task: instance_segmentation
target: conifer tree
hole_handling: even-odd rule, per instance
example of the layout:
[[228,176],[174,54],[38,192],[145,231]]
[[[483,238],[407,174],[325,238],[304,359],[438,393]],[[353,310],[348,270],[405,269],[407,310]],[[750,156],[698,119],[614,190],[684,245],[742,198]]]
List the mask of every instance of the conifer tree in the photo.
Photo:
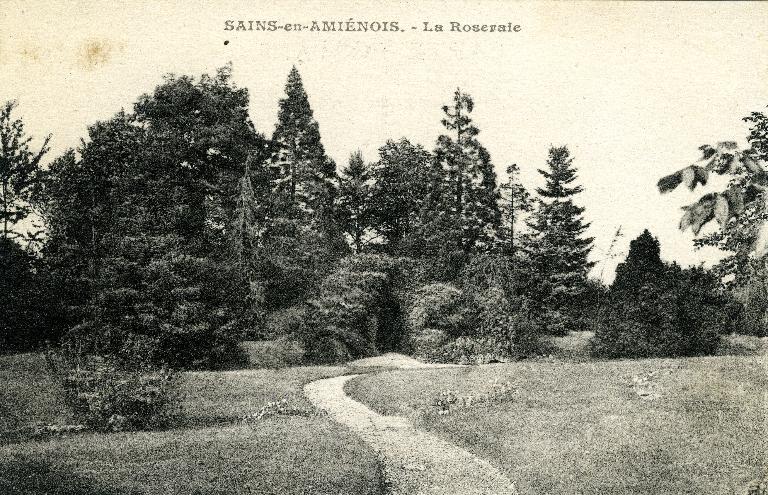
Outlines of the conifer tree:
[[289,211],[289,216],[297,217],[307,213],[310,217],[329,214],[333,199],[336,174],[334,162],[327,157],[321,141],[318,123],[314,118],[312,110],[298,70],[294,65],[289,74],[285,90],[286,96],[279,101],[278,123],[272,137],[271,165],[274,171],[274,189],[281,197]]
[[547,291],[545,304],[549,310],[561,313],[566,317],[565,325],[568,326],[567,316],[570,307],[584,288],[587,274],[594,264],[587,259],[592,247],[593,238],[583,236],[589,224],[584,222],[582,216],[585,209],[574,204],[573,197],[584,190],[580,185],[572,185],[577,179],[577,172],[567,147],[550,147],[547,164],[548,170],[538,170],[546,180],[545,187],[536,190],[540,197],[535,211],[527,223],[530,231],[525,237],[525,250]]
[[115,118],[92,126],[78,156],[71,151],[52,165],[45,190],[47,203],[44,213],[50,230],[45,252],[67,298],[79,308],[69,318],[75,326],[65,339],[88,352],[182,368],[219,367],[236,352],[243,292],[233,284],[238,281],[225,248],[236,200],[237,180],[243,174],[243,164],[251,150],[263,149],[263,139],[255,132],[248,116],[248,94],[230,84],[230,68],[224,67],[213,77],[171,77],[136,103],[134,114],[119,113]]
[[289,74],[285,90],[286,94],[279,102],[278,122],[271,141],[269,166],[272,186],[269,209],[260,256],[260,271],[266,284],[266,305],[272,310],[300,302],[314,289],[335,260],[349,249],[337,222],[336,201],[338,179],[333,161],[327,157],[321,141],[318,124],[314,117],[298,70],[294,66]]
[[252,157],[248,156],[245,166],[245,172],[239,182],[238,195],[234,213],[234,219],[231,232],[234,263],[243,275],[244,279],[250,283],[254,281],[255,275],[253,269],[253,258],[258,247],[258,242],[262,232],[263,226],[261,221],[263,214],[258,204],[251,177],[251,169]]
[[439,136],[435,153],[437,173],[443,176],[442,193],[444,209],[456,217],[461,227],[461,243],[464,250],[470,252],[476,248],[487,249],[494,243],[500,220],[500,213],[498,205],[499,195],[497,188],[496,175],[488,152],[476,138],[479,133],[470,116],[475,106],[471,96],[458,89],[454,92],[453,105],[442,107],[446,117],[441,122],[449,133]]
[[629,252],[625,261],[618,265],[616,271],[616,277],[611,287],[612,291],[634,292],[651,283],[658,282],[659,278],[663,276],[666,268],[660,257],[660,243],[646,228],[642,234],[630,242]]
[[517,243],[520,233],[517,228],[523,215],[533,210],[533,200],[530,194],[519,180],[520,169],[515,163],[506,168],[507,180],[501,187],[501,213],[502,221],[499,238],[501,250],[507,254],[514,255],[516,251]]
[[344,169],[340,178],[339,199],[339,210],[342,229],[350,238],[355,253],[361,253],[370,235],[371,209],[371,175],[369,166],[365,163],[361,151],[357,151],[350,156],[348,167]]
[[702,355],[714,353],[720,341],[720,334],[725,331],[729,317],[726,310],[727,300],[722,294],[719,281],[712,273],[700,267],[696,268],[682,269],[676,264],[666,264],[661,260],[659,241],[646,229],[642,234],[632,241],[626,260],[618,265],[615,279],[609,290],[609,302],[604,319],[600,320],[591,343],[593,353],[602,357],[657,357]]

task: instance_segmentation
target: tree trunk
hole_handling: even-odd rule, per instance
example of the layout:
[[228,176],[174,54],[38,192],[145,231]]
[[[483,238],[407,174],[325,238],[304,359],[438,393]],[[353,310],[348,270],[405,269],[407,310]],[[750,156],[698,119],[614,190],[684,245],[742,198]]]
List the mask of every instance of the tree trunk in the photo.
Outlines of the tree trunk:
[[514,195],[514,189],[512,189],[510,196],[510,211],[511,215],[510,224],[510,252],[514,257],[515,251],[515,243],[514,234],[515,230],[514,228],[516,217]]
[[456,196],[456,203],[457,213],[460,215],[463,209],[463,151],[461,140],[462,136],[462,131],[460,122],[461,116],[461,111],[460,106],[458,103],[456,106],[457,134],[457,173]]
[[8,217],[9,215],[8,208],[7,187],[8,189],[7,181],[4,181],[2,186],[3,192],[3,239],[7,241],[8,235]]

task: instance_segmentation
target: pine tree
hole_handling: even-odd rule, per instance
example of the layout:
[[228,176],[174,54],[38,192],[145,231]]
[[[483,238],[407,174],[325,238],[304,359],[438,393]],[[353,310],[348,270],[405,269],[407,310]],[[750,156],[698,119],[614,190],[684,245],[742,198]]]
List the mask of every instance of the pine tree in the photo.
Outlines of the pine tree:
[[371,233],[371,176],[370,167],[365,163],[361,151],[357,151],[350,156],[348,166],[344,169],[340,178],[339,196],[338,200],[340,217],[342,229],[350,238],[355,253],[361,253]]
[[462,227],[462,236],[461,243],[465,252],[470,252],[476,248],[484,250],[489,248],[494,244],[500,220],[500,213],[498,205],[499,193],[497,189],[496,176],[489,153],[476,138],[480,131],[473,124],[470,115],[474,107],[474,103],[471,97],[457,88],[454,94],[452,106],[443,106],[445,117],[442,121],[443,126],[452,133],[439,136],[435,153],[436,163],[436,172],[443,176],[442,195],[445,210],[456,216]]
[[279,101],[278,123],[272,137],[271,165],[274,172],[274,188],[284,202],[290,217],[324,215],[329,213],[333,201],[336,172],[334,162],[327,157],[321,141],[318,123],[314,118],[299,72],[294,65],[289,74],[285,90],[286,96]]
[[593,238],[583,236],[589,224],[584,222],[582,216],[585,209],[574,204],[573,197],[584,190],[580,185],[572,185],[577,179],[577,171],[574,167],[567,146],[549,148],[548,170],[538,170],[546,180],[545,187],[536,190],[540,197],[535,211],[527,223],[530,231],[525,237],[524,243],[526,253],[547,289],[546,306],[552,311],[567,315],[570,306],[577,302],[577,297],[584,288],[587,274],[594,264],[587,259],[592,247]]

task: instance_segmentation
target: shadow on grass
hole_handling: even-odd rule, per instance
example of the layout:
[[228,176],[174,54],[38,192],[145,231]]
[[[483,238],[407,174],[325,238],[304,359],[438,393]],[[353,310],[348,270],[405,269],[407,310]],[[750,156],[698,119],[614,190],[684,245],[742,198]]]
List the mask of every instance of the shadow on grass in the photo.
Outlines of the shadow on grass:
[[59,495],[141,495],[140,491],[130,491],[120,488],[106,487],[88,478],[78,475],[63,467],[55,466],[45,462],[24,457],[0,461],[0,493],[8,495],[29,495],[36,494]]

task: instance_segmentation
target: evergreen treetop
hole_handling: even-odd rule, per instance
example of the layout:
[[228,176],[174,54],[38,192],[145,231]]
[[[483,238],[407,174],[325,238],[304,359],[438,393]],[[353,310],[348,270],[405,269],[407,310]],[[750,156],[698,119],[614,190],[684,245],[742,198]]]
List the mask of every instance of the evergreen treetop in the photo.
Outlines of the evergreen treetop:
[[572,166],[573,159],[570,155],[569,151],[565,145],[561,147],[551,147],[549,151],[548,165],[549,169],[545,170],[539,169],[538,171],[546,180],[546,184],[544,188],[537,188],[537,192],[541,197],[556,199],[563,199],[568,198],[583,191],[583,187],[579,185],[572,187],[567,186],[577,179],[577,169]]
[[[443,106],[444,117],[441,124],[451,133],[439,135],[435,152],[435,169],[433,173],[443,179],[437,182],[441,189],[439,196],[442,210],[456,216],[462,231],[460,243],[465,251],[469,252],[475,249],[489,249],[495,242],[501,218],[499,207],[499,192],[497,186],[496,175],[489,153],[476,138],[480,131],[472,122],[470,115],[474,108],[472,97],[458,89],[453,94],[453,106]],[[433,192],[432,197],[438,196]]]
[[[548,170],[539,171],[548,180],[545,187],[538,190],[540,197],[551,200],[547,202],[540,198],[537,203],[537,208],[527,221],[529,231],[524,238],[524,250],[540,280],[542,286],[546,293],[542,300],[550,310],[562,313],[577,313],[580,305],[578,299],[587,286],[587,274],[595,264],[587,259],[592,248],[593,238],[583,236],[589,224],[584,221],[582,216],[585,209],[574,204],[572,197],[581,191],[581,186],[565,187],[577,179],[567,147],[553,148],[549,151]],[[573,324],[570,318],[565,318],[565,330]]]
[[629,252],[625,261],[618,265],[616,271],[616,277],[612,286],[612,290],[631,290],[640,288],[646,283],[655,279],[662,275],[665,269],[665,265],[660,257],[660,242],[646,229],[638,237],[630,242]]
[[360,253],[367,241],[371,220],[371,169],[364,161],[362,152],[358,150],[350,155],[348,164],[344,169],[340,178],[338,205],[340,212],[342,230],[351,238],[354,251]]

